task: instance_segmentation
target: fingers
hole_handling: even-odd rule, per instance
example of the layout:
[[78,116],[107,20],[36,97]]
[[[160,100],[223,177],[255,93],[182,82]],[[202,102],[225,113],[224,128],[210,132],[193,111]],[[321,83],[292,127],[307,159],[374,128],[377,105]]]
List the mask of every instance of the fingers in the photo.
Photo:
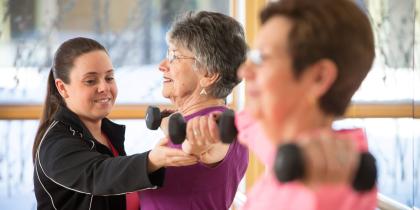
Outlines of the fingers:
[[202,116],[194,118],[188,121],[187,126],[187,138],[190,143],[199,146],[205,146],[211,144],[217,143],[220,141],[219,138],[219,131],[216,123],[212,115],[209,116]]
[[[220,139],[220,135],[218,125],[216,122],[216,120],[218,117],[217,113],[212,113],[208,119],[207,124],[208,124],[209,134],[210,138],[213,140],[212,143],[216,143],[220,142],[219,137]],[[219,118],[221,114],[222,113],[219,113]]]
[[179,149],[172,148],[166,147],[164,152],[165,152],[165,156],[168,157],[186,157],[190,158],[191,157],[195,157],[193,156],[192,156],[186,153]]
[[326,158],[323,153],[322,147],[317,139],[309,139],[302,142],[300,145],[303,151],[304,158],[305,162],[305,168],[306,176],[304,181],[309,187],[313,187],[320,183],[322,183],[327,172],[326,163],[325,165]]
[[333,138],[329,145],[331,145],[326,152],[330,155],[329,159],[332,159],[328,162],[327,162],[330,174],[328,174],[330,179],[336,182],[340,182],[344,183],[345,182],[349,183],[352,179],[356,171],[358,163],[358,159],[360,156],[356,149],[354,142],[350,140]]
[[359,154],[356,150],[354,142],[350,140],[342,139],[338,139],[338,136],[331,133],[320,132],[310,138],[300,142],[299,144],[303,151],[304,158],[306,163],[305,166],[306,176],[304,182],[310,187],[314,187],[323,183],[336,183],[351,184],[359,161]]
[[203,116],[198,119],[199,123],[199,127],[201,135],[200,136],[203,144],[213,143],[214,141],[211,137],[210,133],[209,128],[208,122],[209,118],[208,116]]
[[166,136],[168,136],[169,132],[168,134],[168,127],[169,119],[170,118],[166,117],[161,120],[161,124],[160,127],[163,132],[165,135]]
[[196,145],[196,141],[194,133],[194,129],[195,129],[193,125],[194,119],[191,119],[187,124],[186,134],[186,138],[187,138],[189,143],[193,145]]
[[183,157],[175,156],[167,159],[167,163],[166,166],[186,166],[196,164],[198,162],[197,158],[193,156],[189,157]]
[[321,133],[317,140],[319,147],[320,151],[323,155],[324,159],[324,164],[322,164],[324,168],[324,172],[323,176],[319,178],[320,180],[325,181],[336,182],[340,180],[341,176],[337,176],[340,172],[341,166],[338,162],[336,156],[337,158],[337,153],[341,153],[344,152],[339,149],[338,150],[339,141],[326,134],[322,133]]
[[197,117],[192,119],[187,123],[190,124],[191,122],[192,131],[191,135],[193,139],[193,144],[197,145],[198,146],[202,146],[206,144],[206,143],[203,138],[203,132],[201,129],[202,126],[200,125],[201,119],[203,117]]
[[165,137],[161,139],[157,144],[159,146],[164,146],[168,145],[169,141],[169,138],[167,137]]
[[161,111],[161,114],[162,118],[165,118],[176,112],[176,110],[174,109],[165,109]]
[[340,151],[344,151],[344,155],[340,156],[338,156],[337,162],[338,162],[342,165],[346,164],[348,166],[342,168],[343,178],[345,180],[353,180],[358,168],[360,159],[360,154],[357,150],[355,143],[352,141],[347,140],[343,140],[341,141],[337,141],[341,144],[337,145],[341,148],[339,148]]
[[[153,169],[156,169],[161,167],[174,166],[180,166],[189,165],[197,163],[198,159],[197,157],[188,154],[179,149],[172,148],[159,144],[161,145],[157,145],[154,149],[150,151],[149,156],[149,162]],[[166,137],[159,142],[167,142],[168,140]]]
[[185,153],[181,150],[172,148],[165,148],[165,166],[183,166],[195,164],[198,162],[198,158],[195,156]]

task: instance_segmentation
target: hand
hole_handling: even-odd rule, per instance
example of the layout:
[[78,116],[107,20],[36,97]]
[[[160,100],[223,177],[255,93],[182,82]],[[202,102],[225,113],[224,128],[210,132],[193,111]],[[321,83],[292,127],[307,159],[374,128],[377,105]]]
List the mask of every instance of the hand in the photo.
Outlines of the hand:
[[168,137],[168,126],[169,116],[177,111],[173,109],[165,109],[161,112],[161,116],[164,118],[161,119],[161,123],[160,128],[166,137],[167,135]]
[[220,115],[221,113],[213,113],[208,116],[202,116],[196,117],[188,121],[186,131],[186,136],[187,140],[183,142],[182,147],[185,152],[199,156],[208,151],[213,145],[222,142],[219,138],[219,132],[218,127],[215,120],[218,114]]
[[316,189],[319,185],[330,184],[344,184],[351,185],[353,179],[359,162],[359,154],[353,141],[340,138],[329,131],[322,131],[299,142],[299,146],[301,146],[306,164],[305,165],[305,175],[304,182],[309,188]]
[[148,157],[148,172],[150,173],[155,171],[162,167],[173,166],[185,166],[194,164],[198,161],[196,157],[191,155],[187,154],[181,150],[173,148],[167,147],[169,140],[168,138],[162,138],[155,147],[155,148],[150,151]]

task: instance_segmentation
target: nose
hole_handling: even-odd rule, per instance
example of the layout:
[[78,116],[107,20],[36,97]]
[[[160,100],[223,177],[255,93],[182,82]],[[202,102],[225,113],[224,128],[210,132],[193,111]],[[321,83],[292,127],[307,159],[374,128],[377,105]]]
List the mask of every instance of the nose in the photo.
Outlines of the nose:
[[169,63],[168,59],[164,59],[159,63],[159,67],[158,67],[161,72],[165,72],[169,71]]
[[103,81],[102,79],[98,85],[98,92],[100,93],[104,92],[109,91],[111,84],[110,84],[104,79]]
[[238,73],[237,73],[239,78],[243,79],[248,80],[255,78],[255,73],[254,69],[255,67],[249,59],[247,59],[244,63],[243,62],[239,68]]

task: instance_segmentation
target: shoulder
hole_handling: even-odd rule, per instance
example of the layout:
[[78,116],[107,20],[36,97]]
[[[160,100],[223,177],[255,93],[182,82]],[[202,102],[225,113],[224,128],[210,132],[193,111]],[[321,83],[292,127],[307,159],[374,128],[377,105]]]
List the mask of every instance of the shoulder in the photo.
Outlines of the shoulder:
[[54,121],[49,127],[46,131],[45,135],[40,143],[44,143],[54,141],[60,141],[76,139],[82,139],[83,135],[78,131],[74,129],[70,126],[63,123],[59,121]]
[[240,143],[237,139],[230,144],[229,149],[227,154],[227,158],[230,158],[234,160],[248,160],[248,148]]
[[54,121],[49,127],[46,132],[38,148],[40,157],[41,156],[48,154],[48,156],[54,156],[54,154],[59,154],[65,151],[77,150],[84,149],[82,150],[89,149],[89,145],[83,139],[81,133],[73,129],[69,126],[63,123],[58,121]]
[[[222,165],[225,164],[234,164],[237,166],[244,166],[246,167],[248,163],[248,149],[244,146],[240,144],[237,140],[235,140],[229,145],[224,145],[229,147],[225,157],[224,158],[220,164]],[[237,167],[240,168],[242,167]]]

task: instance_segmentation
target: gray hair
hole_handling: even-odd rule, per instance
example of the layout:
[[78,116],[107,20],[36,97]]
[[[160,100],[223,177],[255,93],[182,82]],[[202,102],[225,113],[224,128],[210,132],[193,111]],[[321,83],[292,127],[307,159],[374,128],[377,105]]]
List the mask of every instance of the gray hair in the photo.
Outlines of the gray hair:
[[167,42],[184,47],[191,51],[195,56],[196,60],[195,69],[198,65],[211,74],[219,74],[219,79],[206,91],[211,95],[217,98],[225,98],[230,94],[232,90],[240,81],[237,75],[237,71],[240,65],[245,61],[246,57],[247,46],[244,37],[244,32],[242,26],[233,18],[220,13],[204,11],[195,13],[189,12],[179,18],[172,24],[171,28],[167,34]]

